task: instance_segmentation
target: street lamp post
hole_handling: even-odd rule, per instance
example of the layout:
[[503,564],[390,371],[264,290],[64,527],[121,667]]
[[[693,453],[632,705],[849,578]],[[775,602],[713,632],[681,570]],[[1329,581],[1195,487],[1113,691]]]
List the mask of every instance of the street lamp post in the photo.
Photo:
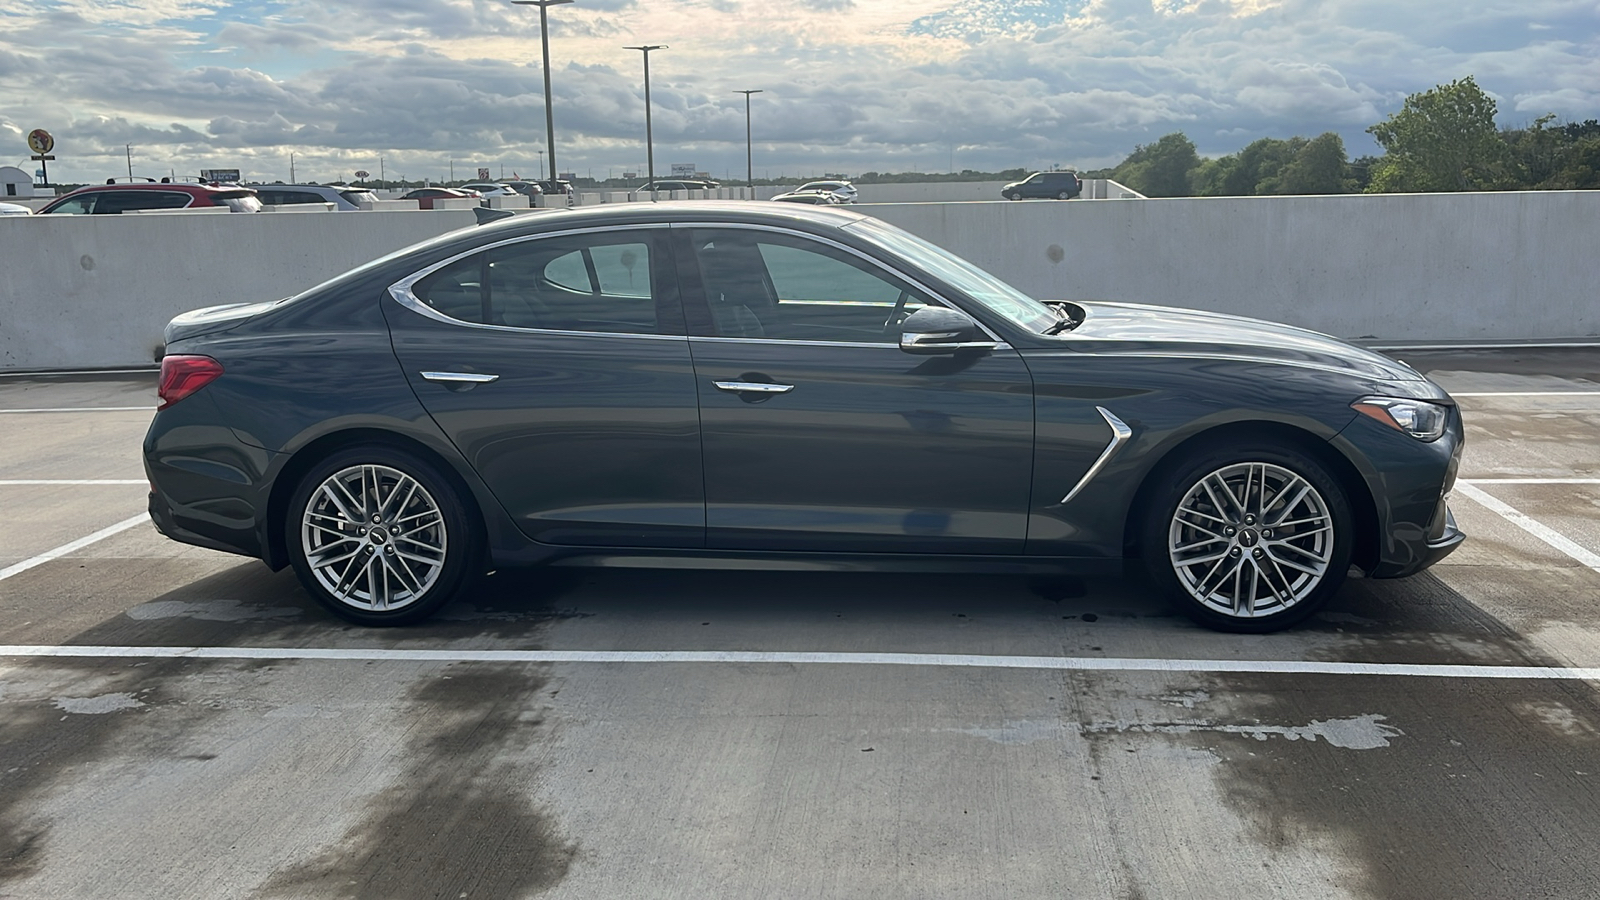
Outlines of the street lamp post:
[[516,5],[534,5],[539,7],[542,45],[547,145],[550,163],[550,178],[554,181],[556,169],[556,155],[553,134],[553,115],[551,86],[547,12],[549,6],[573,2],[573,0],[511,0]]
[[654,196],[653,143],[650,98],[649,59],[650,51],[669,48],[665,45],[626,46],[625,49],[640,50],[643,54],[647,141],[647,164],[648,182],[652,187],[652,199]]
[[756,90],[736,90],[735,93],[740,93],[745,96],[746,104],[747,146],[747,185],[751,191],[751,198],[754,199],[753,186],[753,158],[751,136],[751,123],[750,96],[755,93],[765,92],[757,88]]

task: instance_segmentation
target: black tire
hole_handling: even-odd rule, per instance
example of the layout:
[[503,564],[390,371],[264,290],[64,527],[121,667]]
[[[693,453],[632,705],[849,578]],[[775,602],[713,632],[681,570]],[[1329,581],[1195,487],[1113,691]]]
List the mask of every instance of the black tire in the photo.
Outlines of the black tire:
[[1066,200],[1071,199],[1072,195],[1069,191],[1062,191],[1058,193],[1057,198],[1062,200]]
[[295,489],[284,520],[284,536],[292,564],[304,588],[329,611],[346,620],[368,626],[406,625],[424,620],[470,586],[482,567],[481,525],[468,512],[454,484],[429,463],[399,448],[382,445],[365,445],[341,449],[312,467]]
[[1336,593],[1347,575],[1354,543],[1352,504],[1338,480],[1314,457],[1285,443],[1259,441],[1213,445],[1156,474],[1142,529],[1140,548],[1147,574],[1186,614],[1207,627],[1227,632],[1264,633],[1289,627],[1311,616]]

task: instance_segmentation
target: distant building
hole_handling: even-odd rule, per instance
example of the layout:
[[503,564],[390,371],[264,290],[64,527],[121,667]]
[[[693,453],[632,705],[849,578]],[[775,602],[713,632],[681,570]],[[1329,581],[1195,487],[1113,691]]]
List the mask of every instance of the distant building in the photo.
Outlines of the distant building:
[[11,197],[34,197],[34,180],[27,172],[20,168],[12,166],[0,167],[0,199]]

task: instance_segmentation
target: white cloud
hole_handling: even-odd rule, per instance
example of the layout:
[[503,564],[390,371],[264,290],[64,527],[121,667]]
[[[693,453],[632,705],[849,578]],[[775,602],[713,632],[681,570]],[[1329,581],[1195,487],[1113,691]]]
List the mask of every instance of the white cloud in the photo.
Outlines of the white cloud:
[[[1436,0],[877,0],[778,0],[756,3],[727,0],[580,0],[551,9],[556,126],[564,168],[618,170],[644,161],[641,62],[621,45],[643,41],[671,45],[651,58],[657,158],[694,162],[715,172],[743,167],[744,105],[737,88],[763,88],[752,104],[758,167],[800,173],[918,168],[1034,166],[1048,161],[1098,165],[1172,130],[1184,130],[1208,153],[1231,152],[1256,137],[1339,131],[1354,154],[1371,144],[1362,130],[1397,108],[1405,95],[1470,73],[1499,98],[1505,124],[1519,124],[1547,111],[1578,120],[1600,116],[1600,7],[1591,0],[1489,0],[1465,7]],[[452,157],[531,168],[544,139],[537,10],[497,0],[165,0],[106,2],[0,0],[0,93],[7,97],[4,130],[47,127],[57,134],[59,160],[51,173],[86,180],[101,177],[127,143],[164,170],[231,164],[286,178],[288,152],[296,152],[302,174],[318,166],[374,168],[380,153],[396,168],[441,176]]]

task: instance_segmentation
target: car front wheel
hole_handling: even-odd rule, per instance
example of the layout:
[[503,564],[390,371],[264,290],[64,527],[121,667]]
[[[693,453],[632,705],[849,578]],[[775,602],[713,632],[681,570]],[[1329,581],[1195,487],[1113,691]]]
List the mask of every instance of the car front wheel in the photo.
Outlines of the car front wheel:
[[470,582],[478,556],[478,540],[455,489],[430,464],[398,449],[380,446],[350,448],[332,455],[308,472],[295,493],[285,525],[291,561],[303,586],[324,606],[342,618],[365,625],[400,625],[418,622],[438,610]]
[[1336,592],[1347,575],[1353,544],[1351,506],[1340,483],[1316,459],[1291,447],[1266,444],[1251,448],[1231,447],[1200,454],[1166,474],[1158,486],[1161,499],[1149,509],[1141,545],[1147,570],[1189,616],[1209,627],[1232,632],[1263,633],[1291,626],[1310,616]]

